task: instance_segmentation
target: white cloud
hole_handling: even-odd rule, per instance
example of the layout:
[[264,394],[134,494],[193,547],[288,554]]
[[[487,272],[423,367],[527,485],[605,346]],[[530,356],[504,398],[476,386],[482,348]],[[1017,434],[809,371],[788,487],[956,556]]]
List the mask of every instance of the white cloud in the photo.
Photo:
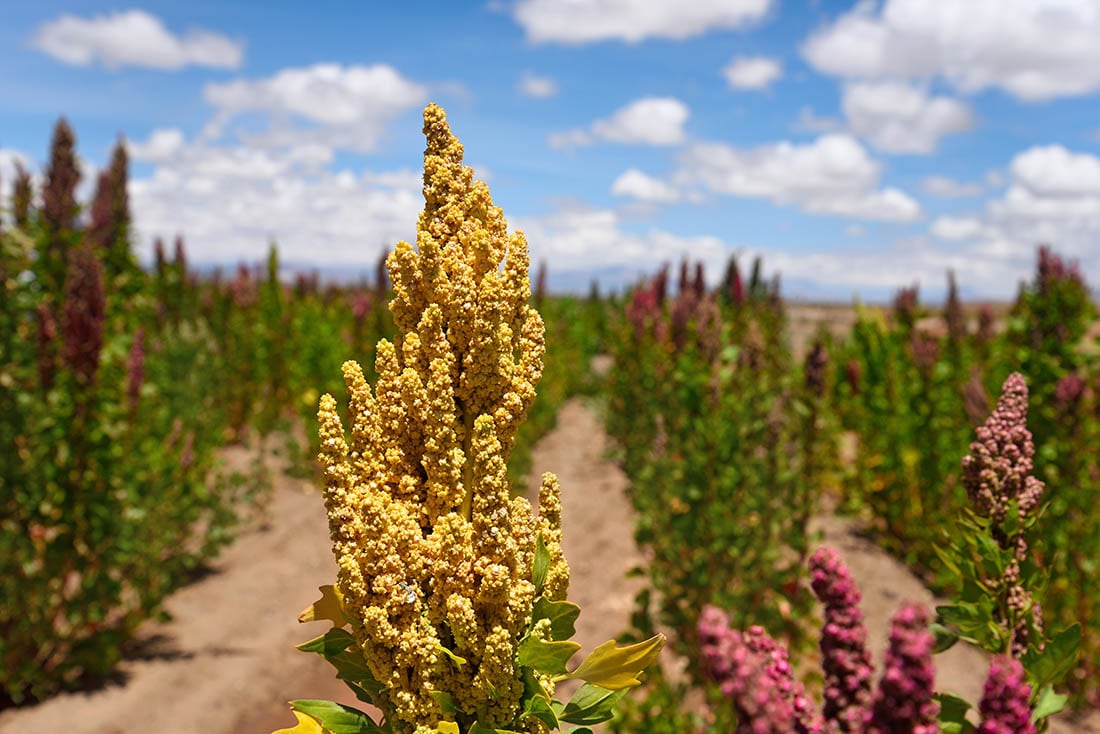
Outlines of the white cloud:
[[977,196],[984,192],[984,187],[981,183],[973,182],[960,182],[948,177],[936,175],[932,175],[924,178],[921,183],[921,188],[925,193],[942,198],[957,198]]
[[600,274],[602,284],[621,285],[650,274],[663,263],[677,262],[684,257],[703,262],[710,277],[718,278],[731,252],[730,247],[718,237],[708,236],[685,237],[657,229],[651,229],[641,234],[627,231],[619,214],[610,210],[568,207],[544,216],[516,219],[510,223],[524,231],[531,246],[532,261],[547,260],[552,273],[568,273],[583,276],[585,282],[594,273]]
[[773,58],[761,57],[736,57],[722,71],[729,85],[733,88],[743,90],[762,90],[767,88],[782,76],[783,70],[781,62]]
[[932,224],[932,234],[944,239],[969,241],[968,255],[984,265],[1014,268],[1022,274],[1029,272],[1033,265],[1035,247],[1041,243],[1051,244],[1061,255],[1080,259],[1083,271],[1094,286],[1100,281],[1100,263],[1096,243],[1100,238],[1100,157],[1086,153],[1077,153],[1055,145],[1033,147],[1016,154],[1008,167],[1007,189],[1002,195],[988,202],[983,212],[963,217],[941,217]]
[[804,106],[800,109],[798,118],[792,126],[792,129],[798,132],[822,133],[840,130],[843,126],[840,120],[832,117],[817,115],[812,108]]
[[683,154],[677,181],[697,183],[716,193],[767,199],[778,204],[795,205],[806,211],[881,221],[912,221],[921,215],[919,203],[897,188],[877,188],[881,167],[853,137],[841,134],[827,134],[810,143],[802,145],[785,142],[749,149],[741,149],[719,143],[700,143],[688,147]]
[[955,241],[960,240],[972,240],[978,237],[983,231],[983,225],[980,219],[973,217],[958,217],[945,216],[937,218],[933,223],[931,229],[934,235],[942,239]]
[[412,171],[362,172],[329,169],[327,153],[311,144],[266,149],[241,145],[213,145],[198,140],[159,149],[153,143],[163,131],[157,131],[149,141],[130,144],[131,150],[156,150],[155,168],[150,176],[131,180],[130,194],[142,256],[147,258],[153,237],[183,232],[193,261],[229,263],[236,259],[256,260],[263,256],[269,241],[277,240],[282,258],[326,265],[369,266],[383,249],[415,236],[415,222],[422,205],[420,174]]
[[854,133],[866,139],[875,147],[886,152],[925,154],[934,152],[940,138],[946,135],[966,131],[974,126],[973,116],[968,106],[960,101],[943,96],[931,97],[919,87],[897,82],[864,82],[844,85],[842,106],[850,127]]
[[170,32],[158,18],[144,11],[135,9],[86,19],[67,14],[41,25],[31,41],[35,47],[54,58],[70,65],[89,66],[97,62],[110,69],[128,66],[173,70],[191,65],[234,69],[240,67],[244,53],[244,44],[214,32],[194,29],[181,36]]
[[683,143],[686,137],[683,128],[690,115],[690,109],[678,99],[669,97],[645,97],[634,101],[616,111],[612,116],[594,121],[588,130],[573,130],[551,135],[549,143],[553,147],[572,147],[590,144],[598,140],[621,143],[660,146],[677,145]]
[[178,128],[156,129],[146,141],[127,141],[127,147],[131,156],[138,160],[153,162],[162,162],[172,159],[183,147],[185,142],[183,134]]
[[675,187],[661,180],[651,177],[637,169],[631,168],[619,175],[612,185],[611,191],[614,195],[631,197],[641,201],[653,203],[670,203],[678,201],[680,197]]
[[771,7],[771,0],[697,0],[687,3],[655,2],[651,0],[521,0],[514,6],[514,18],[523,27],[527,39],[535,43],[556,42],[570,44],[579,44],[610,40],[634,43],[650,38],[682,40],[714,30],[740,28],[762,19]]
[[[242,112],[257,111],[268,113],[278,120],[288,117],[321,126],[313,138],[317,144],[368,152],[376,147],[387,123],[402,112],[421,105],[427,100],[428,88],[404,77],[391,66],[380,64],[370,66],[330,64],[316,64],[311,66],[284,69],[270,77],[259,79],[240,79],[224,83],[207,84],[203,96],[220,110],[210,128],[215,135],[219,134],[226,122]],[[300,141],[302,131],[299,127],[270,131],[268,142]]]
[[928,2],[924,0],[886,0],[882,4],[872,1],[858,3],[854,9],[811,36],[802,46],[803,56],[820,71],[847,78],[876,79],[925,79],[940,77],[965,93],[997,87],[1023,100],[1032,101],[1087,94],[1100,90],[1100,7],[1094,0],[968,0],[964,2]]
[[546,98],[554,96],[558,93],[559,89],[555,80],[549,77],[540,76],[528,71],[523,71],[519,84],[519,89],[521,93],[527,96],[537,98]]
[[1085,153],[1072,153],[1059,144],[1047,146],[1034,147],[1015,157],[1011,165],[1011,173],[1015,181],[1037,195],[1053,197],[1070,197],[1084,195],[1100,196],[1100,157]]

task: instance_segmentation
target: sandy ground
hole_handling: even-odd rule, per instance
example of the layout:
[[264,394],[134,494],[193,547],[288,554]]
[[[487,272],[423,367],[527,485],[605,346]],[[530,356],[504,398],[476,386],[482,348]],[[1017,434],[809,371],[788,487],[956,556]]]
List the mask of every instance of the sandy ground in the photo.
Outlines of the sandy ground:
[[[324,631],[320,625],[299,625],[296,614],[316,598],[315,587],[332,581],[335,575],[322,503],[308,483],[281,476],[275,482],[269,527],[248,531],[217,561],[212,573],[178,592],[167,604],[173,622],[147,625],[139,632],[136,653],[123,662],[116,681],[98,690],[63,695],[36,706],[0,712],[0,734],[32,733],[109,734],[137,731],[174,734],[265,733],[294,724],[285,702],[293,698],[326,698],[355,703],[321,658],[296,651],[294,645]],[[562,408],[557,427],[536,446],[531,486],[536,487],[543,470],[557,473],[563,489],[564,548],[572,567],[571,599],[583,607],[576,638],[586,651],[625,630],[641,580],[624,575],[641,560],[632,540],[632,515],[625,495],[626,477],[603,457],[608,440],[593,409],[574,399]],[[932,598],[901,565],[855,534],[848,521],[827,517],[817,521],[827,544],[837,548],[862,587],[869,633],[880,660],[890,615],[908,598],[927,602]],[[980,681],[986,665],[981,653],[961,648],[936,659],[940,686],[975,701],[980,694]],[[1080,722],[1059,725],[1054,732],[1100,731]]]

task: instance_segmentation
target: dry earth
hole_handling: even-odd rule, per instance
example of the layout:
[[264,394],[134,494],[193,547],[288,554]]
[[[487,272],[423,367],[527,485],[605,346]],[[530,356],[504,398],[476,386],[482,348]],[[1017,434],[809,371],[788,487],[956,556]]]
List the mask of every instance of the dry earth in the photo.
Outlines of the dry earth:
[[[293,646],[321,631],[296,622],[297,613],[316,597],[315,587],[332,581],[336,570],[329,551],[327,527],[320,497],[307,483],[280,475],[275,484],[269,527],[247,531],[216,563],[212,573],[178,592],[166,605],[174,620],[166,624],[148,624],[140,630],[136,651],[120,667],[117,680],[98,690],[62,695],[39,705],[0,712],[0,734],[24,733],[117,734],[136,731],[173,734],[265,733],[294,723],[284,701],[294,698],[327,698],[354,703],[322,659],[296,651]],[[563,489],[565,550],[573,569],[570,598],[583,606],[576,637],[586,651],[626,629],[640,580],[624,576],[641,559],[632,541],[632,518],[623,474],[603,457],[608,440],[593,409],[574,399],[563,406],[556,428],[535,447],[533,488],[544,470],[558,473]],[[930,600],[930,595],[901,565],[856,535],[850,522],[825,516],[817,522],[827,543],[838,549],[862,588],[869,632],[880,659],[890,616],[905,599]],[[940,685],[975,701],[985,663],[981,654],[961,648],[936,660]],[[1079,721],[1055,727],[1055,732],[1100,731]],[[229,460],[243,466],[248,458],[236,453]]]

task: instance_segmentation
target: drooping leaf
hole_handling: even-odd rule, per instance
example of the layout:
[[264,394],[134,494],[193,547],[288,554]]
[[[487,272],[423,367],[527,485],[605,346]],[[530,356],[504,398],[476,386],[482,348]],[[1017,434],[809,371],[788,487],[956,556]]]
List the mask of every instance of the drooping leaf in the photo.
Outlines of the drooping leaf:
[[616,646],[613,640],[601,644],[572,672],[566,678],[579,679],[610,690],[619,690],[639,685],[640,681],[637,677],[645,668],[655,661],[665,642],[664,634],[657,634],[647,640],[622,647]]
[[338,654],[354,644],[354,639],[348,631],[338,627],[334,627],[324,634],[311,640],[297,645],[297,649],[306,652],[313,652],[328,657]]
[[532,624],[542,619],[549,619],[551,623],[551,635],[553,640],[560,641],[569,640],[575,633],[575,623],[581,611],[579,605],[566,601],[551,601],[542,596],[535,602],[532,612]]
[[575,693],[566,705],[560,718],[564,721],[571,723],[585,725],[597,724],[611,719],[614,714],[614,705],[628,692],[625,688],[617,691],[613,691],[587,682]]
[[520,644],[518,650],[518,660],[521,665],[528,666],[540,672],[556,675],[567,674],[566,662],[582,647],[577,643],[568,641],[545,641],[535,636],[528,636]]
[[959,636],[956,632],[937,622],[934,622],[929,625],[929,629],[932,633],[934,637],[934,641],[933,652],[937,654],[946,651],[955,645],[959,640]]
[[384,734],[383,729],[376,724],[366,713],[345,705],[325,700],[297,700],[289,702],[294,712],[301,712],[319,721],[325,732],[333,734]]
[[302,611],[298,617],[299,622],[303,623],[312,621],[329,620],[337,627],[342,627],[349,624],[342,611],[342,593],[333,585],[325,585],[318,587],[322,594],[321,598]]

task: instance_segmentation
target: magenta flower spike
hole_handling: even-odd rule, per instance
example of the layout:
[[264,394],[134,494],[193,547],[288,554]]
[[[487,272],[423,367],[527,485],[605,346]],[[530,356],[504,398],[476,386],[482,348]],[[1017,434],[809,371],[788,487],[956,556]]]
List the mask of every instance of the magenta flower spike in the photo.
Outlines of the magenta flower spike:
[[889,646],[886,654],[885,667],[869,715],[865,734],[895,734],[901,732],[916,734],[936,734],[939,730],[937,722],[938,706],[933,699],[934,671],[932,662],[933,636],[928,629],[928,615],[924,608],[916,604],[908,604],[900,609],[893,618]]
[[810,559],[813,591],[825,608],[825,620],[819,645],[822,655],[822,666],[825,677],[823,713],[828,732],[862,732],[865,715],[871,700],[871,677],[873,670],[870,655],[866,648],[867,633],[859,606],[861,599],[860,591],[836,552],[830,548],[821,548]]
[[723,694],[734,704],[739,716],[738,734],[821,734],[825,731],[823,723],[800,683],[795,680],[786,649],[769,636],[761,627],[752,627],[744,633],[730,628],[727,614],[708,604],[699,618],[698,629],[704,670],[718,684]]
[[1036,734],[1036,726],[1032,723],[1030,706],[1031,686],[1027,683],[1025,672],[1020,662],[1012,657],[998,656],[992,661],[980,704],[981,721],[976,734]]

